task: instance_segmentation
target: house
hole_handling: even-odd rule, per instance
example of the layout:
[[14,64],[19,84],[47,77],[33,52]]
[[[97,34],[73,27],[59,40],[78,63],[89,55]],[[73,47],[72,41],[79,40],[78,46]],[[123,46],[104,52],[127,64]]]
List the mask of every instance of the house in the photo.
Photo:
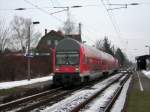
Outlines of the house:
[[138,56],[135,58],[137,62],[137,70],[145,70],[150,69],[149,65],[150,65],[149,63],[150,61],[147,60],[150,60],[150,55],[140,55],[142,56]]
[[67,35],[63,35],[61,31],[55,32],[57,31],[51,30],[48,34],[46,29],[45,33],[46,34],[42,37],[37,46],[37,52],[40,53],[51,53],[51,49],[55,48],[59,41],[67,37],[74,39],[80,42],[82,42],[81,35],[79,34]]
[[57,42],[61,40],[65,37],[60,33],[57,32],[53,30],[48,33],[44,33],[46,34],[42,37],[37,46],[37,52],[40,53],[50,53],[51,51],[51,49],[55,48],[55,46],[59,43]]

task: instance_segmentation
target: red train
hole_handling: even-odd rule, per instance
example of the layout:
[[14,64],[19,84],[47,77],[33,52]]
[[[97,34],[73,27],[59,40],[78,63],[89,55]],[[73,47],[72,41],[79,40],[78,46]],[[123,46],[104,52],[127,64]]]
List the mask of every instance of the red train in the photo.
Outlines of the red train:
[[77,41],[69,38],[64,38],[66,39],[61,40],[57,46],[56,47],[54,59],[55,60],[54,65],[54,71],[53,84],[56,85],[63,85],[61,86],[68,85],[77,85],[81,83],[82,82],[91,80],[101,76],[107,73],[111,73],[118,70],[118,60],[109,54],[92,47],[85,45],[84,44]]

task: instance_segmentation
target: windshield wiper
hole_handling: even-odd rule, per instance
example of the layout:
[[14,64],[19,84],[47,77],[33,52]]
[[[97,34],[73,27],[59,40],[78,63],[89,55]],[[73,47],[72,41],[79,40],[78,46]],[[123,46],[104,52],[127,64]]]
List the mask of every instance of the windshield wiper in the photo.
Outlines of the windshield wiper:
[[66,55],[65,59],[65,61],[66,59],[65,64],[70,64],[69,59],[68,55],[67,57]]

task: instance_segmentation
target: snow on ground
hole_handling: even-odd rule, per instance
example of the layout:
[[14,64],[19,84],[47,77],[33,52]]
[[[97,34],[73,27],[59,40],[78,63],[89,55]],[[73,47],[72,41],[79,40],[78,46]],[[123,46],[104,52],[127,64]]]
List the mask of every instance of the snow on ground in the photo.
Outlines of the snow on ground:
[[36,83],[40,82],[49,81],[47,80],[52,80],[52,76],[51,75],[49,76],[44,77],[40,78],[37,78],[29,80],[24,80],[16,81],[6,82],[0,83],[0,89],[7,89],[16,87],[21,86],[23,86]]
[[99,91],[109,84],[113,81],[112,78],[114,79],[118,79],[116,78],[122,75],[121,73],[119,74],[118,74],[107,79],[99,83],[88,89],[86,89],[75,92],[69,97],[51,106],[46,108],[45,110],[40,110],[43,112],[70,112],[71,110],[82,102],[84,102],[86,100],[98,91]]
[[120,95],[119,96],[114,105],[112,108],[111,112],[122,112],[122,110],[124,106],[126,98],[128,88],[131,81],[131,76],[129,79],[125,84]]
[[150,77],[150,71],[147,71],[144,70],[142,71],[144,75],[145,73],[145,77],[146,75],[149,79]]
[[111,86],[106,90],[97,98],[89,104],[86,108],[86,109],[81,110],[80,112],[98,112],[103,111],[103,107],[107,107],[106,106],[111,98],[114,94],[115,92],[118,88],[120,86],[119,83],[115,83],[117,84],[114,84]]
[[106,107],[106,106],[110,100],[113,96],[116,91],[120,86],[120,82],[124,80],[126,76],[127,75],[123,76],[120,80],[119,78],[119,82],[112,85],[105,90],[102,94],[89,104],[88,103],[87,108],[86,106],[84,110],[83,108],[80,112],[101,112],[102,111],[103,112],[104,107]]

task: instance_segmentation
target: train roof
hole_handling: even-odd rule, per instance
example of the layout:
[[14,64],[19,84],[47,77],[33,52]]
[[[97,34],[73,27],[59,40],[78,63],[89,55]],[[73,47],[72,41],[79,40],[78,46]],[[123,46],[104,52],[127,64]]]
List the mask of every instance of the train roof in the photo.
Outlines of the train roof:
[[80,45],[81,43],[73,39],[69,38],[64,38],[66,39],[61,40],[57,46],[56,47],[56,51],[63,51],[61,50],[66,51],[70,51],[74,50],[75,51],[79,51],[80,49]]
[[87,55],[92,57],[92,56],[103,59],[106,60],[104,59],[108,60],[112,60],[113,62],[114,58],[112,55],[111,55],[107,53],[97,49],[97,48],[86,45],[82,46],[84,47],[86,53],[84,54],[88,54]]
[[70,38],[66,38],[62,40],[61,40],[57,46],[56,47],[56,52],[61,51],[79,51],[80,49],[80,47],[82,47],[85,53],[85,55],[88,55],[90,57],[94,57],[92,56],[99,58],[103,58],[105,61],[105,59],[110,60],[112,60],[113,62],[114,58],[113,56],[109,54],[99,50],[95,48],[84,44],[79,42],[76,40]]

